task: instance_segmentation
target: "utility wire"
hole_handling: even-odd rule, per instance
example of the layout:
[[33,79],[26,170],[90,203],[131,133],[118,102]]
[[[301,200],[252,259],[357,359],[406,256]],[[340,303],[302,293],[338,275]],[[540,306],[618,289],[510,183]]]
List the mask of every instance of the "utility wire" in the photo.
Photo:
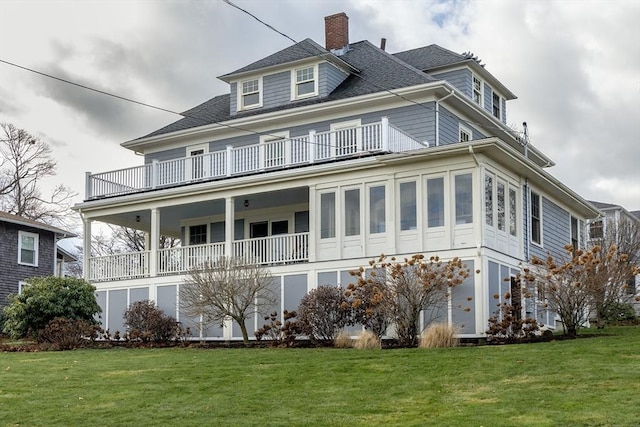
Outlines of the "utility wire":
[[[376,88],[398,97],[408,102],[421,107],[429,111],[438,114],[442,113],[442,112],[424,104],[410,99],[392,90],[371,81],[359,74],[355,73],[353,75],[370,85]],[[252,13],[242,8],[235,4],[230,0],[223,0],[223,2],[246,14],[273,31],[291,41],[295,44],[300,44],[295,39],[262,20]],[[486,129],[506,131],[505,129],[494,126],[489,126],[478,123],[465,120],[445,111],[444,114],[461,121],[462,122],[469,125],[474,125]],[[320,53],[307,49],[304,45],[299,45],[299,47],[308,53],[321,59],[324,59]],[[522,134],[522,132],[511,129],[507,132]]]

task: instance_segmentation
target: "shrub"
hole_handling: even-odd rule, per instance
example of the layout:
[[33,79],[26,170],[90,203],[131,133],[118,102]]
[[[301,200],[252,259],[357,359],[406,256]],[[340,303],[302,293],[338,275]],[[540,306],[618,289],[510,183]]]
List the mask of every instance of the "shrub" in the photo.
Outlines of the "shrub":
[[458,332],[457,327],[443,323],[436,323],[431,325],[421,333],[419,345],[420,348],[446,348],[458,346],[459,341],[456,336]]
[[604,310],[604,318],[605,322],[610,323],[632,320],[636,317],[634,308],[632,304],[628,303],[613,303]]
[[258,341],[262,340],[264,337],[268,338],[273,346],[279,346],[283,345],[288,347],[292,346],[296,339],[301,333],[301,329],[299,323],[293,319],[296,317],[296,311],[289,312],[288,310],[283,311],[284,321],[284,325],[278,318],[278,312],[273,312],[264,318],[264,320],[269,322],[256,331],[254,335]]
[[379,336],[373,332],[368,330],[366,330],[359,333],[357,338],[353,346],[354,348],[359,349],[381,349],[381,340]]
[[68,319],[82,320],[90,324],[98,323],[93,317],[102,311],[95,299],[95,287],[81,279],[74,278],[40,277],[27,280],[29,286],[25,287],[20,295],[9,295],[9,305],[4,310],[5,317],[4,332],[9,334],[16,339],[26,337],[37,338],[38,332],[44,329],[53,319],[58,317]]
[[90,337],[94,330],[93,326],[83,320],[69,319],[57,317],[53,319],[39,334],[39,341],[47,342],[53,344],[58,350],[67,350],[77,348],[83,346]]
[[348,333],[342,331],[337,334],[337,335],[334,341],[334,346],[337,348],[352,348],[353,346],[353,341]]
[[336,286],[321,286],[312,290],[302,298],[298,310],[298,317],[302,330],[311,340],[325,343],[329,343],[335,340],[340,330],[345,326],[350,323],[351,316],[350,315],[351,311],[346,298],[341,288]]
[[498,304],[498,309],[488,321],[489,327],[486,332],[488,342],[499,343],[514,343],[530,341],[536,337],[539,333],[539,326],[537,320],[532,318],[522,318],[518,309],[509,303],[510,298],[510,294],[505,294],[505,302]]
[[[166,342],[178,338],[180,331],[175,318],[165,315],[163,311],[155,306],[154,301],[148,300],[133,302],[126,311],[123,317],[128,330],[128,338],[135,341],[136,340],[144,342]],[[114,339],[119,340],[121,336],[118,330],[114,335]]]

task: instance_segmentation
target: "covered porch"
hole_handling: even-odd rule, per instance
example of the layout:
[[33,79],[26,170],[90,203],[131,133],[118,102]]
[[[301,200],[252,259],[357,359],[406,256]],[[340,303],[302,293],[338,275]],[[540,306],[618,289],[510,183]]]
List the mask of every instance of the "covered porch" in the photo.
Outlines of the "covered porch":
[[[93,282],[112,281],[183,274],[207,262],[213,262],[221,256],[241,256],[252,262],[268,265],[308,262],[314,255],[310,253],[309,212],[309,187],[298,187],[289,189],[258,193],[145,209],[133,209],[129,211],[84,219],[84,270],[86,279]],[[144,250],[104,255],[93,254],[87,249],[91,247],[92,225],[96,222],[123,226],[144,232],[145,236]],[[180,245],[175,247],[160,247],[160,235],[180,239]]]

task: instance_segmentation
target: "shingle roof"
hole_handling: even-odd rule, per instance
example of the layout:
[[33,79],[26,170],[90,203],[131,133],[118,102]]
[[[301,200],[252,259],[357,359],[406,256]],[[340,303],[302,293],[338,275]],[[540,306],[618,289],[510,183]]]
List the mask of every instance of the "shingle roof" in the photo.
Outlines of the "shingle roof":
[[469,60],[469,58],[446,49],[434,44],[427,46],[392,54],[397,58],[413,66],[418,69],[423,71],[442,66],[463,62]]
[[636,217],[637,217],[639,221],[640,219],[640,210],[636,210],[638,211],[631,211],[630,213]]
[[[150,137],[238,118],[288,109],[308,105],[342,99],[438,81],[413,66],[382,50],[366,40],[349,45],[349,50],[338,58],[360,71],[357,75],[349,75],[332,93],[325,97],[316,97],[267,109],[261,108],[238,113],[232,116],[230,112],[230,94],[218,96],[184,112],[185,117],[138,139]],[[299,45],[308,46],[311,41],[307,39],[300,43],[227,75],[229,75],[276,64],[288,62],[302,54],[300,50],[292,49]],[[325,54],[330,54],[313,42]],[[305,54],[310,55],[304,47]]]
[[65,237],[76,237],[76,234],[59,228],[33,220],[16,215],[12,214],[2,211],[0,211],[0,222],[7,222],[40,229],[63,235]]
[[621,208],[621,206],[613,204],[601,202],[593,201],[590,200],[589,203],[590,203],[596,207],[596,208],[601,209],[617,208]]
[[313,57],[319,55],[329,53],[324,48],[312,40],[308,38],[296,44],[288,47],[253,63],[220,77],[225,77],[247,72],[261,69]]

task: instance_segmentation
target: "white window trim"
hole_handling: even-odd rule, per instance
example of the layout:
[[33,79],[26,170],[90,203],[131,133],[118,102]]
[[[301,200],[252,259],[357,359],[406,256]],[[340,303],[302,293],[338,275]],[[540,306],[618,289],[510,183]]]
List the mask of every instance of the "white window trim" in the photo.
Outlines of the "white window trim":
[[473,133],[471,129],[461,123],[459,123],[459,142],[462,142],[462,139],[460,137],[462,132],[463,132],[467,133],[469,137],[468,141],[472,141],[473,139]]
[[[529,203],[528,210],[527,214],[529,218],[529,234],[528,239],[531,244],[539,247],[543,247],[544,240],[543,237],[543,197],[540,192],[539,192],[530,188],[529,193]],[[531,209],[533,197],[534,193],[539,199],[539,217],[538,217],[540,225],[540,242],[533,241],[532,234],[533,227],[532,226],[532,218]]]
[[23,290],[30,285],[29,284],[29,283],[21,280],[21,281],[18,282],[18,294],[22,294]]
[[[472,74],[472,92],[471,97],[472,101],[481,107],[484,108],[484,82],[480,77],[475,74]],[[475,84],[474,79],[476,79],[480,82],[479,101],[481,102],[476,102],[474,97],[475,89]]]
[[[303,99],[316,96],[319,94],[319,86],[318,63],[313,65],[307,65],[293,69],[291,71],[291,101]],[[298,96],[297,93],[297,71],[309,68],[313,68],[314,76],[314,91],[310,93],[305,94]]]
[[[262,107],[263,103],[263,80],[262,76],[237,81],[237,111],[241,111],[253,109]],[[258,80],[258,97],[259,99],[257,104],[252,104],[244,107],[243,100],[243,82]]]
[[[23,265],[29,266],[38,267],[39,255],[39,236],[37,233],[33,233],[24,231],[18,231],[18,264]],[[21,258],[22,258],[21,254],[22,248],[22,236],[34,237],[34,263],[23,262]]]

